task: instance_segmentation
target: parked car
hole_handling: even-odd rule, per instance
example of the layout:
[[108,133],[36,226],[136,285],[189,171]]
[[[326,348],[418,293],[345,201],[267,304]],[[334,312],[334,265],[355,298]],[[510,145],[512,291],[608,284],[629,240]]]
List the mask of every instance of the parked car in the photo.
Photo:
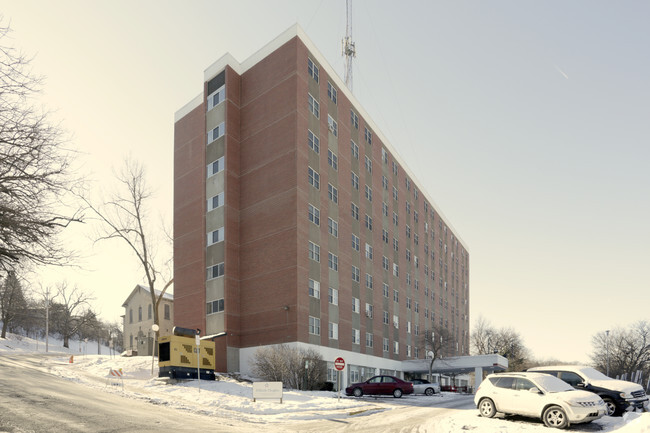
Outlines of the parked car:
[[577,390],[556,377],[542,373],[525,373],[504,373],[490,374],[481,384],[476,392],[474,400],[481,416],[491,418],[498,412],[508,414],[519,415],[541,419],[547,427],[566,428],[571,424],[588,423],[605,415],[606,409],[604,402],[600,397],[587,391]]
[[559,378],[575,388],[592,392],[600,396],[606,404],[609,416],[621,416],[625,411],[638,409],[643,410],[648,410],[649,400],[642,386],[631,382],[612,379],[591,367],[569,365],[564,366],[555,366],[537,367],[527,370],[549,374]]
[[392,395],[396,398],[400,398],[404,394],[413,394],[413,385],[409,382],[404,381],[394,376],[383,375],[379,375],[371,378],[364,382],[355,383],[347,387],[345,391],[347,395],[353,395],[356,397],[360,397],[365,394],[372,395]]
[[435,394],[439,394],[441,391],[441,386],[437,383],[432,383],[427,380],[423,379],[413,379],[409,381],[413,384],[414,394],[424,394],[428,396],[431,396]]

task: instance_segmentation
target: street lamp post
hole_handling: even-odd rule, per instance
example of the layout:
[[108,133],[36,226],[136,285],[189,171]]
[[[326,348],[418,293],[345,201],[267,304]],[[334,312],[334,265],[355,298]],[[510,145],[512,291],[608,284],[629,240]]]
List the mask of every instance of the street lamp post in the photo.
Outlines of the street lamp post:
[[610,368],[609,361],[609,336],[610,330],[606,330],[606,374],[609,378],[609,372]]

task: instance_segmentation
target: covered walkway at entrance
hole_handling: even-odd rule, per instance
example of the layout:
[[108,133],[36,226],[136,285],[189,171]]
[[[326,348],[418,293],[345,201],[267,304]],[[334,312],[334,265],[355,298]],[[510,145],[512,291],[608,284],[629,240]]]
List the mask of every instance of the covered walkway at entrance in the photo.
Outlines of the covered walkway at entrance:
[[[448,375],[454,375],[467,374],[473,372],[475,373],[475,385],[474,389],[477,389],[483,379],[484,373],[492,373],[496,371],[505,371],[508,367],[508,359],[498,354],[489,354],[487,355],[464,356],[436,359],[432,368],[432,373]],[[429,374],[430,359],[419,359],[417,360],[407,360],[402,362],[403,371],[406,373],[412,373]]]

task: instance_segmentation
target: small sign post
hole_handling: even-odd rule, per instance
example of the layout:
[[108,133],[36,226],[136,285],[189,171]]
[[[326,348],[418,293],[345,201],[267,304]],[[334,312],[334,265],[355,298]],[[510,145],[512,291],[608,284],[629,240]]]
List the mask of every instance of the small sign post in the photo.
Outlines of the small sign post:
[[341,385],[341,372],[345,367],[345,362],[343,358],[339,357],[335,360],[334,365],[338,375],[337,379],[338,385],[338,399],[340,403]]

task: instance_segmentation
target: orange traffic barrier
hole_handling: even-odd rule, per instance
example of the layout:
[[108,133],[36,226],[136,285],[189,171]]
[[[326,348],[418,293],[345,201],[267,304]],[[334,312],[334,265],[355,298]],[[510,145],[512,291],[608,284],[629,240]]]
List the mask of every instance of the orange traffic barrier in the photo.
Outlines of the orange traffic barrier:
[[71,355],[69,359],[69,363],[73,363],[74,355]]

